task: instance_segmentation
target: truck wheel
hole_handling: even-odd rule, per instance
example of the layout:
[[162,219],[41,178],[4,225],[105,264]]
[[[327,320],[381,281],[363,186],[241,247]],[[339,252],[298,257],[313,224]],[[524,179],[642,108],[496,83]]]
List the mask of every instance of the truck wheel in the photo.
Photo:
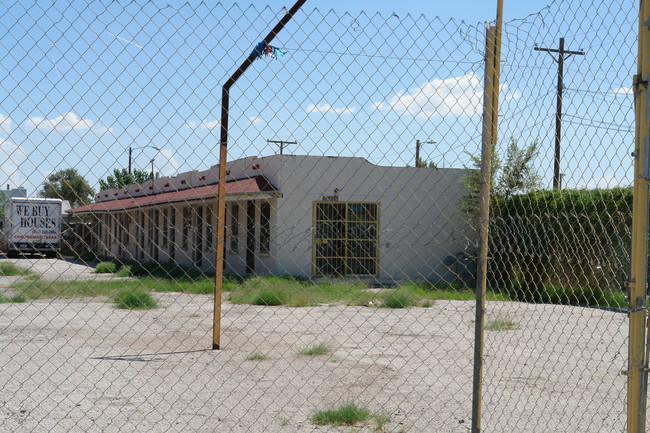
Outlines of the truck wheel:
[[15,250],[9,250],[6,254],[7,257],[10,258],[17,258],[18,256],[18,252]]
[[56,252],[52,251],[48,251],[45,253],[45,257],[48,258],[55,258],[56,256]]

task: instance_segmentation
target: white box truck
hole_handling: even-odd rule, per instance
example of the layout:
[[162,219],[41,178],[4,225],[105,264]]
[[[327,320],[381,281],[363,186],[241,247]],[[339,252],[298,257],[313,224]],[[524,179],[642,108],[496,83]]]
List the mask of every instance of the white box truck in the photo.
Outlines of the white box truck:
[[5,216],[3,226],[1,247],[8,257],[15,257],[21,254],[31,254],[40,253],[48,257],[55,257],[61,246],[61,232],[62,200],[56,199],[32,198],[9,198],[5,204]]

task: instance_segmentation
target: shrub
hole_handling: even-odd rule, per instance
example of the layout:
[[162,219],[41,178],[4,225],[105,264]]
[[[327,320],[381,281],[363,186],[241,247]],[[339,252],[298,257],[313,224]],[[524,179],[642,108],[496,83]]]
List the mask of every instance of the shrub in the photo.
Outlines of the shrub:
[[416,305],[417,301],[411,291],[398,289],[396,290],[391,290],[389,294],[386,296],[381,304],[381,307],[388,308],[407,308]]
[[149,293],[137,290],[123,290],[115,295],[113,297],[113,301],[117,309],[152,309],[157,308],[157,301]]
[[267,289],[263,289],[256,294],[251,301],[251,304],[255,305],[272,306],[278,306],[287,303],[281,291],[271,288]]
[[115,273],[117,270],[117,264],[113,262],[100,262],[96,267],[93,272],[96,273]]
[[184,280],[196,280],[204,277],[207,275],[199,269],[181,266],[174,263],[164,263],[151,261],[146,263],[132,262],[127,263],[130,267],[130,272],[132,276],[139,277],[151,277],[167,279]]
[[513,196],[495,201],[491,214],[489,246],[491,258],[488,269],[488,280],[491,287],[512,290],[520,300],[536,300],[545,297],[549,285],[558,286],[591,287],[595,295],[585,293],[588,298],[599,298],[598,291],[616,291],[629,271],[629,247],[631,240],[631,222],[632,188],[612,188],[606,189],[538,191]]

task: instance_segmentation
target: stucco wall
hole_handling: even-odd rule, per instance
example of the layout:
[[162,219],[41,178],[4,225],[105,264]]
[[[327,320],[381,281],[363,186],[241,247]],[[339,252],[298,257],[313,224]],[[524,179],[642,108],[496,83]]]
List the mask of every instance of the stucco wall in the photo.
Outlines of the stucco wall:
[[380,272],[377,279],[385,282],[408,279],[453,280],[455,275],[443,261],[447,256],[466,251],[468,245],[474,245],[475,233],[467,226],[465,216],[459,209],[458,200],[467,191],[460,181],[466,171],[459,169],[440,169],[376,166],[361,158],[339,158],[300,156],[273,156],[254,160],[261,173],[270,178],[266,171],[275,173],[273,183],[283,193],[283,197],[277,200],[277,220],[274,239],[278,261],[276,273],[300,275],[308,277],[312,275],[312,245],[313,203],[327,197],[337,196],[339,201],[379,202],[380,210]]

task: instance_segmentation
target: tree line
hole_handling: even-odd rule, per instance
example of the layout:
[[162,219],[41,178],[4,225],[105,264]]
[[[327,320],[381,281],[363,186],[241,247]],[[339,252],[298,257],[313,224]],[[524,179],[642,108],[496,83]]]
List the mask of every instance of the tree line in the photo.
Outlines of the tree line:
[[[49,198],[54,198],[68,201],[72,207],[76,207],[91,203],[95,192],[86,179],[74,168],[69,168],[56,171],[48,175],[41,188],[38,192],[38,197]],[[109,174],[106,178],[99,181],[100,189],[103,190],[115,188],[120,188],[133,183],[141,183],[152,178],[151,172],[145,170],[135,169],[130,173],[128,170],[124,169],[114,169],[112,174]],[[155,177],[159,177],[158,172]]]

